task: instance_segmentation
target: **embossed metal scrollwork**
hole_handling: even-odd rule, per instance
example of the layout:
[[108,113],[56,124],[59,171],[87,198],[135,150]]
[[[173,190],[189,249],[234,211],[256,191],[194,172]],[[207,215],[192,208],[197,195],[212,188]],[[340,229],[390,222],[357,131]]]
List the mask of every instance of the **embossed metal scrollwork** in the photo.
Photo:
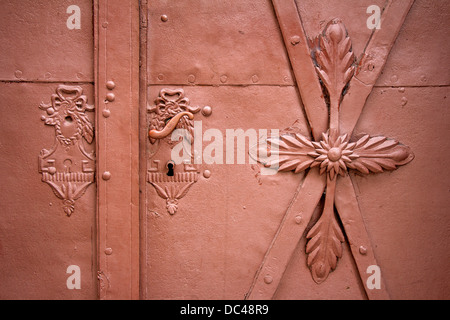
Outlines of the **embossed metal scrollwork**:
[[[155,100],[155,105],[148,108],[150,115],[149,132],[148,134],[150,142],[159,151],[154,151],[149,158],[155,158],[157,153],[157,159],[150,160],[156,167],[150,166],[147,176],[147,180],[154,188],[158,196],[166,201],[166,209],[169,214],[173,215],[177,212],[180,199],[186,196],[191,187],[198,181],[199,173],[198,165],[193,164],[193,154],[191,144],[187,143],[186,152],[191,158],[191,162],[175,165],[170,158],[170,151],[173,145],[180,142],[165,138],[170,136],[175,129],[184,129],[183,138],[187,139],[192,143],[194,136],[194,115],[200,111],[200,107],[192,107],[188,98],[186,97],[183,89],[171,89],[165,88],[159,91],[159,95]],[[166,162],[172,164],[167,172],[166,167],[161,164]],[[206,116],[212,113],[209,106],[203,114]],[[160,142],[156,146],[156,141]]]
[[149,129],[149,138],[151,143],[154,144],[157,139],[161,139],[167,137],[175,128],[188,130],[192,139],[193,135],[193,122],[194,114],[200,111],[200,107],[192,107],[188,98],[186,98],[183,89],[169,89],[165,88],[160,91],[159,97],[156,98],[154,106],[148,108],[148,112],[151,113],[151,117]]
[[42,176],[42,181],[50,185],[55,195],[63,201],[63,209],[68,217],[75,211],[75,201],[83,195],[90,184],[94,182],[95,174],[95,159],[94,152],[88,152],[85,148],[83,140],[92,145],[94,137],[94,126],[85,111],[94,111],[94,106],[87,104],[87,99],[81,87],[60,85],[56,88],[56,93],[51,95],[51,104],[40,103],[39,109],[46,111],[46,115],[42,115],[41,119],[46,125],[55,126],[55,143],[50,150],[42,149],[39,156],[39,171]]

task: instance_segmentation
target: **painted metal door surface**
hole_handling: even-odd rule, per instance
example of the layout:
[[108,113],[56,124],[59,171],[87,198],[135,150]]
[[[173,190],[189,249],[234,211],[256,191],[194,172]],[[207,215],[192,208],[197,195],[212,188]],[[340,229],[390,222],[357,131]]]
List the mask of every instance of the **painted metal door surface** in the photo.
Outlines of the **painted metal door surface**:
[[448,32],[450,8],[446,0],[351,0],[347,1],[277,0],[95,0],[21,1],[0,1],[0,179],[0,299],[448,299],[449,227],[449,102]]
[[449,12],[445,2],[407,1],[254,1],[200,1],[147,1],[141,9],[142,32],[141,41],[141,95],[141,122],[147,126],[141,130],[141,297],[145,299],[332,299],[448,298],[448,283],[445,279],[445,267],[448,263],[448,182],[441,178],[450,174],[444,160],[448,153],[448,80],[445,27]]
[[135,299],[139,297],[139,175],[139,137],[139,1],[56,0],[35,1],[21,0],[17,1],[0,1],[0,109],[1,115],[0,162],[0,299]]
[[97,299],[96,252],[96,214],[94,108],[94,75],[93,2],[88,0],[72,1],[0,1],[0,118],[0,162],[0,299]]

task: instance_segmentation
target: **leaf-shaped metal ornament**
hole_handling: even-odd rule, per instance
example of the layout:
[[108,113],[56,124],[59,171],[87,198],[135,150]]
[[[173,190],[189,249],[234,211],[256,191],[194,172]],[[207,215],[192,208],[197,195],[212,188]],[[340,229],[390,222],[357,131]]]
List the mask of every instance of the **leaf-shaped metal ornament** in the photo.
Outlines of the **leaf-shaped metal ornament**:
[[355,70],[355,56],[352,50],[351,41],[343,24],[340,19],[333,19],[326,27],[323,32],[319,37],[318,46],[314,48],[312,53],[317,65],[316,70],[323,84],[328,92],[330,105],[330,129],[338,129],[338,117],[339,105],[342,98],[342,94],[345,87],[348,83],[353,75]]
[[353,152],[354,159],[346,165],[350,168],[357,170],[362,173],[367,174],[371,172],[378,173],[382,172],[385,170],[395,170],[398,166],[406,164],[413,160],[414,156],[410,148],[401,144],[397,140],[389,139],[382,136],[372,137],[365,135],[354,143],[349,144],[349,147]]
[[343,24],[339,19],[335,19],[328,24],[323,33],[319,37],[319,45],[316,49],[315,54],[315,58],[318,65],[316,68],[320,78],[331,96],[336,97],[340,97],[344,88],[354,73],[355,67],[351,65],[355,62],[355,57],[351,49],[351,41]]
[[320,218],[306,236],[309,240],[306,247],[306,253],[308,254],[307,263],[311,270],[312,277],[316,283],[320,283],[324,281],[330,272],[336,268],[338,258],[342,257],[342,247],[341,243],[345,241],[344,236],[334,214],[334,198],[336,182],[336,178],[331,179],[328,175],[327,180],[327,185],[324,209]]
[[296,173],[306,170],[314,161],[308,154],[315,150],[313,144],[305,137],[298,133],[293,134],[283,134],[278,137],[273,137],[267,138],[267,142],[270,146],[270,150],[258,153],[266,155],[266,154],[270,153],[270,157],[266,157],[269,160],[259,157],[255,158],[266,167],[274,167],[278,168],[278,171],[289,171],[293,170]]
[[193,181],[184,186],[179,190],[174,198],[178,200],[179,199],[183,198],[188,192],[190,188],[195,182],[196,181]]
[[169,214],[173,215],[177,212],[178,208],[178,200],[184,197],[188,192],[191,187],[197,180],[194,180],[182,186],[172,184],[164,186],[164,188],[160,186],[154,182],[150,182],[155,189],[156,193],[162,198],[166,200],[166,208]]
[[155,189],[157,193],[160,197],[164,199],[168,199],[169,197],[169,196],[165,190],[160,187],[160,186],[153,182],[150,182],[153,186]]
[[90,144],[93,142],[94,136],[94,131],[92,123],[90,121],[85,114],[83,114],[79,113],[78,115],[81,121],[82,125],[82,135],[89,144]]

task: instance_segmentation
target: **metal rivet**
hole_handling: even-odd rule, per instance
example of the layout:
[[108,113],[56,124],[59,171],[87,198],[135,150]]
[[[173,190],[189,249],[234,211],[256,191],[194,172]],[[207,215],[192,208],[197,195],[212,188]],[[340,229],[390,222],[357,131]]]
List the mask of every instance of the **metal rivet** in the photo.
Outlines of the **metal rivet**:
[[300,36],[296,35],[295,35],[291,37],[290,41],[292,45],[296,45],[299,44],[301,39]]
[[114,89],[115,88],[115,84],[114,81],[109,80],[109,81],[106,82],[106,88],[110,90]]
[[196,79],[195,75],[191,74],[188,76],[188,82],[190,83],[194,83]]
[[112,248],[106,248],[104,252],[105,252],[106,255],[111,255],[112,253]]
[[269,275],[266,275],[264,278],[264,282],[267,284],[269,284],[273,282],[273,278]]
[[21,78],[23,74],[22,71],[18,70],[17,69],[14,73],[15,77],[17,78]]
[[202,109],[202,114],[205,116],[210,116],[212,113],[212,108],[209,106],[204,106]]
[[159,81],[163,81],[164,79],[164,75],[162,74],[158,74],[157,78]]
[[115,99],[115,97],[114,93],[108,93],[106,96],[106,100],[110,102],[114,101]]
[[208,178],[212,175],[211,174],[210,170],[206,170],[203,172],[203,176],[206,178]]
[[367,248],[364,246],[360,246],[359,249],[360,254],[365,255],[367,254]]
[[257,75],[253,75],[252,78],[251,77],[253,83],[257,83],[259,80],[258,76]]
[[301,215],[297,215],[294,219],[297,224],[300,224],[302,220],[302,219]]
[[401,101],[401,105],[404,106],[406,105],[408,101],[406,97],[402,97]]
[[108,118],[109,117],[111,113],[109,109],[104,109],[102,112],[102,114],[104,118]]
[[220,81],[223,83],[227,82],[228,77],[226,76],[228,75],[223,75],[220,77]]
[[369,71],[370,71],[374,70],[375,66],[373,63],[369,63],[367,67]]
[[111,173],[109,171],[105,171],[102,175],[102,179],[106,181],[110,179],[111,177]]
[[165,22],[168,21],[168,16],[164,14],[165,15],[161,15],[161,21]]

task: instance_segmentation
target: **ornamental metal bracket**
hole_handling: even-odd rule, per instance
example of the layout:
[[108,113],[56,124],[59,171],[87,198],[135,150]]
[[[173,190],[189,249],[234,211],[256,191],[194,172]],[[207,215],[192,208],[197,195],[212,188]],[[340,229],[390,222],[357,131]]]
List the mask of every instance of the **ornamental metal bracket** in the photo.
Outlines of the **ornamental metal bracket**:
[[[396,140],[381,136],[362,135],[354,141],[349,140],[367,98],[381,71],[390,50],[413,1],[400,3],[388,0],[381,19],[390,22],[386,28],[374,31],[358,64],[352,50],[351,41],[341,20],[335,19],[329,22],[321,35],[312,40],[307,38],[298,15],[294,1],[272,0],[313,135],[314,140],[297,133],[283,133],[278,137],[266,139],[266,157],[258,157],[257,150],[251,150],[250,154],[263,165],[283,171],[306,172],[306,176],[297,191],[264,258],[246,298],[251,299],[267,299],[273,296],[298,241],[311,221],[313,225],[306,235],[307,241],[306,247],[307,263],[315,283],[322,283],[336,267],[342,252],[342,244],[345,240],[344,231],[346,235],[361,278],[365,284],[367,266],[377,264],[371,244],[363,222],[351,180],[348,174],[349,168],[363,174],[380,173],[386,170],[392,170],[411,161],[415,157],[409,148]],[[383,282],[382,288],[371,290],[365,286],[367,297],[385,299],[389,297]],[[310,219],[325,190],[324,206],[320,217],[316,222]],[[338,215],[342,223],[344,230],[339,226]]]
[[172,133],[175,128],[188,130],[193,138],[193,122],[194,114],[199,112],[201,108],[190,106],[190,101],[185,95],[183,89],[166,89],[168,88],[160,90],[159,96],[155,101],[155,106],[149,107],[148,111],[151,115],[151,119],[149,127],[149,138],[151,143],[154,144],[157,139],[163,139]]
[[[194,135],[194,115],[200,111],[200,107],[192,107],[188,98],[186,97],[183,89],[171,89],[165,88],[159,91],[159,95],[155,100],[155,105],[147,108],[150,115],[149,129],[150,151],[150,163],[147,175],[147,180],[155,189],[157,195],[166,201],[166,209],[169,214],[173,215],[177,212],[179,200],[185,196],[194,183],[198,181],[200,170],[199,165],[195,164],[194,159],[193,143]],[[182,163],[176,163],[171,157],[171,150],[179,144],[187,156]],[[202,110],[203,116],[209,116],[212,112],[210,106],[205,106]],[[181,135],[177,135],[174,140],[171,134],[175,129],[180,129]],[[210,176],[208,172],[205,176]]]
[[46,125],[55,126],[55,142],[50,150],[42,149],[39,156],[39,165],[38,169],[42,177],[42,181],[50,185],[55,195],[63,201],[63,209],[67,216],[71,216],[75,209],[75,201],[83,195],[90,184],[94,183],[95,173],[95,157],[94,152],[88,152],[85,147],[84,141],[91,145],[94,138],[94,128],[85,111],[94,111],[94,106],[87,104],[87,99],[81,87],[60,85],[56,89],[56,93],[51,95],[51,104],[40,103],[39,109],[46,111],[46,115],[42,115],[41,119]]

